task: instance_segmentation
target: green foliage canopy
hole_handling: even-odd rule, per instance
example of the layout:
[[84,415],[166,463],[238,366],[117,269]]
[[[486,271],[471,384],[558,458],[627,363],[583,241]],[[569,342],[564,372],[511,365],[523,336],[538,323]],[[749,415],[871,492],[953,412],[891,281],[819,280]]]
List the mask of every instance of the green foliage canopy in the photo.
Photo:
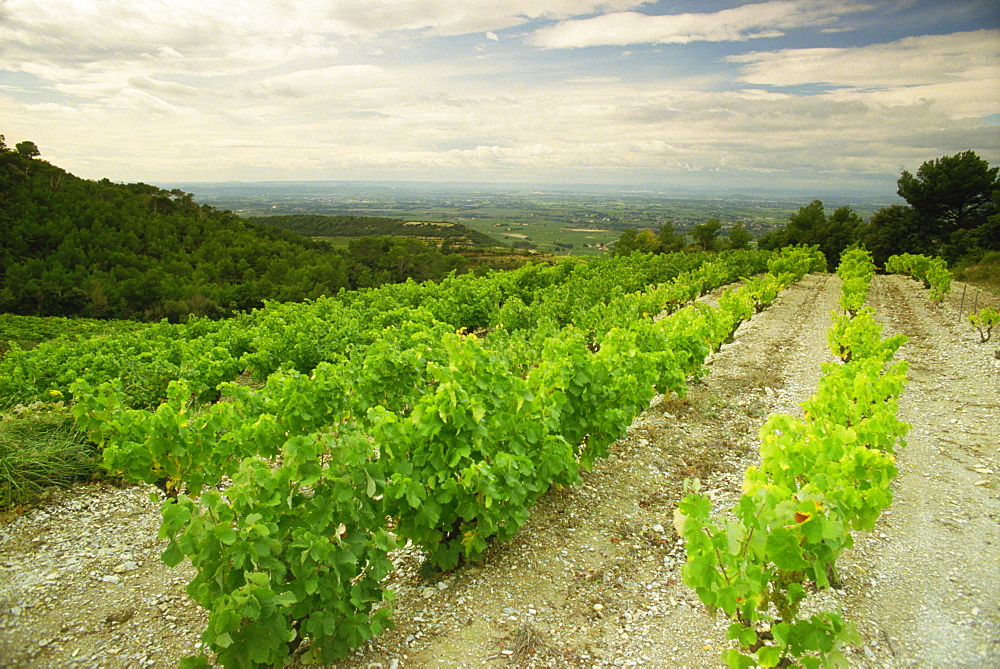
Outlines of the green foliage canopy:
[[999,167],[990,167],[988,162],[981,158],[973,151],[967,151],[951,156],[947,156],[923,163],[915,176],[904,169],[898,182],[898,193],[920,216],[926,230],[932,234],[949,235],[957,230],[976,228],[984,222],[991,209],[993,193],[1000,188],[998,177]]
[[650,230],[644,230],[638,231],[633,228],[627,228],[622,234],[618,241],[614,242],[613,256],[625,256],[635,252],[648,253],[672,253],[682,250],[686,244],[686,240],[684,234],[675,231],[673,223],[668,221],[662,224],[659,231],[655,234]]
[[[894,253],[925,253],[942,256],[951,262],[965,256],[975,256],[983,250],[1000,250],[1000,187],[999,168],[992,167],[972,150],[922,163],[915,176],[904,169],[898,182],[898,194],[909,203],[912,214],[902,218],[896,211],[890,220],[900,245],[892,249]],[[877,229],[884,221],[873,218],[871,235],[882,242],[889,236],[889,231]]]
[[721,228],[721,222],[717,219],[711,219],[705,222],[695,225],[692,230],[692,235],[696,241],[702,246],[702,250],[708,251],[713,249],[718,235]]
[[736,223],[729,231],[727,237],[730,248],[734,250],[747,249],[752,238],[752,234],[744,227],[742,223]]
[[819,200],[815,200],[809,204],[802,206],[797,213],[791,216],[786,226],[765,235],[757,242],[760,249],[772,250],[792,245],[818,245],[825,258],[830,272],[836,267],[842,252],[856,240],[857,232],[863,221],[849,206],[840,207],[828,217],[825,213],[823,203]]

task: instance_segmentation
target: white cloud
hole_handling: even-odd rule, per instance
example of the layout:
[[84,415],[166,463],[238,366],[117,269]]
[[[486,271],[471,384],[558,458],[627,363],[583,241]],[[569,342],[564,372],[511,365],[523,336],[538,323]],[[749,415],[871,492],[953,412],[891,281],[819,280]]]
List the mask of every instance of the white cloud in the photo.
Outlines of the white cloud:
[[341,0],[333,4],[327,11],[330,18],[358,33],[372,34],[386,31],[407,30],[426,30],[435,34],[448,35],[479,33],[517,26],[538,18],[561,18],[601,11],[613,11],[638,7],[647,4],[647,0],[505,0],[501,2],[485,2],[479,0],[376,0]]
[[298,70],[294,72],[267,77],[253,82],[252,87],[258,96],[275,95],[289,97],[324,96],[337,95],[358,96],[367,90],[380,88],[393,83],[393,78],[384,68],[368,64],[337,65],[320,68]]
[[1000,112],[1000,30],[981,30],[961,33],[909,37],[889,43],[850,48],[790,49],[733,56],[727,60],[744,65],[740,80],[754,85],[783,86],[819,84],[838,88],[831,97],[862,99],[874,104],[887,105],[916,104],[923,100],[938,104],[954,117],[981,116]]
[[500,3],[484,3],[478,0],[342,0],[332,3],[302,3],[279,0],[177,0],[169,3],[158,0],[5,0],[0,6],[0,42],[7,47],[3,60],[6,68],[27,60],[75,63],[104,59],[110,54],[125,58],[152,53],[233,59],[232,66],[250,66],[267,61],[256,56],[276,50],[295,56],[302,43],[314,47],[348,37],[371,37],[396,31],[424,31],[441,35],[490,32],[522,24],[540,17],[562,18],[591,11],[627,9],[644,4],[643,0],[510,0]]
[[966,78],[971,74],[979,78],[1000,75],[1000,30],[981,30],[970,32],[908,37],[894,42],[851,48],[789,49],[732,56],[727,60],[745,65],[740,79],[749,83],[773,85],[823,84],[858,87],[877,87],[942,83]]
[[611,76],[582,75],[566,79],[567,83],[582,84],[606,84],[615,83],[621,80],[621,77]]
[[152,94],[177,99],[190,99],[204,94],[204,89],[197,87],[158,78],[145,74],[139,74],[127,78],[126,82],[129,87]]
[[870,9],[871,4],[838,0],[771,0],[761,3],[752,3],[712,13],[694,13],[651,15],[635,12],[624,12],[605,14],[585,19],[572,19],[536,31],[532,39],[535,45],[547,48],[569,48],[607,45],[654,44],[683,44],[702,41],[718,42],[782,36],[784,29],[823,25],[834,21],[841,16]]

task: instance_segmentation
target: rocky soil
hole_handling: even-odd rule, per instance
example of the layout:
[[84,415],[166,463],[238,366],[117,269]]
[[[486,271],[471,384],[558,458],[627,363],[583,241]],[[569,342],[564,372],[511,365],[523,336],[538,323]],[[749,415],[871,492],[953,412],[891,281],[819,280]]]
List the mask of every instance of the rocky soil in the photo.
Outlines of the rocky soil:
[[[722,509],[738,498],[744,470],[756,460],[757,430],[770,412],[795,413],[814,390],[822,361],[830,360],[825,337],[841,284],[835,276],[812,275],[785,291],[772,307],[743,326],[711,361],[711,373],[684,398],[656,399],[578,488],[548,493],[513,543],[493,548],[484,563],[429,577],[420,575],[421,554],[411,546],[395,554],[396,629],[362,648],[340,667],[515,666],[606,666],[715,667],[724,644],[725,619],[710,617],[678,575],[685,556],[671,523],[686,478],[698,477]],[[958,317],[961,283],[943,306],[933,305],[918,284],[903,277],[877,277],[870,300],[891,333],[902,332],[911,338],[899,355],[910,362],[910,383],[901,401],[901,415],[914,426],[900,455],[894,502],[872,534],[857,534],[855,547],[841,558],[843,589],[816,594],[815,605],[842,607],[864,640],[850,651],[852,667],[1000,667],[1000,365],[991,355],[999,343],[979,344],[976,333]],[[191,568],[168,569],[159,561],[158,514],[148,486],[120,488],[96,484],[51,493],[42,504],[0,527],[0,667],[110,667],[175,666],[182,657],[197,650],[206,614],[183,593]]]

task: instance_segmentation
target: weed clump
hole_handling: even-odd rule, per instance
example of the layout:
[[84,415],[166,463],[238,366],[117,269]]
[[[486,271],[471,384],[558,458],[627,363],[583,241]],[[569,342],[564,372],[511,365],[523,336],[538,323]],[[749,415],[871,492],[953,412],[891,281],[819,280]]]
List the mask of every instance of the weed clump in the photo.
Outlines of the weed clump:
[[85,435],[76,428],[69,408],[60,402],[35,402],[29,405],[18,405],[0,412],[0,509],[21,505],[29,501],[47,488],[54,486],[65,486],[77,481],[90,479],[100,469],[100,458],[96,446],[88,441]]

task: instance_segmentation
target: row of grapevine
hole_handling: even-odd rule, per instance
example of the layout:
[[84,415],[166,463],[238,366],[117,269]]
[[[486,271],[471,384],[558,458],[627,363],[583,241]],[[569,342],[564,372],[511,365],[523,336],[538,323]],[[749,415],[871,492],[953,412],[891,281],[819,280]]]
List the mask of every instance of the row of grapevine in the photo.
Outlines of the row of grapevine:
[[910,427],[897,418],[897,400],[905,384],[906,362],[889,363],[906,338],[900,335],[883,339],[871,308],[862,306],[874,268],[866,251],[847,250],[837,271],[843,280],[841,303],[847,314],[835,314],[829,337],[830,348],[841,362],[825,363],[816,394],[803,404],[803,418],[773,414],[761,429],[760,466],[747,469],[742,497],[731,511],[736,520],[714,515],[710,499],[694,492],[686,496],[677,509],[675,525],[686,542],[687,561],[682,576],[711,610],[722,609],[731,620],[728,637],[737,641],[740,648],[724,651],[723,658],[730,667],[821,666],[844,661],[840,647],[855,636],[852,629],[836,612],[826,611],[800,617],[800,606],[810,586],[825,588],[836,580],[835,560],[853,542],[851,530],[871,530],[893,496],[889,486],[896,473],[893,451]]
[[39,342],[63,337],[76,340],[116,332],[138,329],[144,326],[143,323],[127,321],[114,321],[80,318],[24,316],[5,313],[0,315],[0,354],[9,347],[9,341],[30,346]]
[[951,289],[952,275],[948,269],[945,261],[938,257],[932,257],[923,255],[906,253],[889,257],[886,262],[885,270],[890,273],[905,273],[922,282],[925,288],[930,289],[930,296],[933,301],[942,302]]
[[[576,321],[588,310],[622,296],[678,279],[678,286],[707,290],[742,276],[760,273],[765,269],[770,253],[740,250],[700,271],[710,256],[703,254],[638,255],[583,263],[570,259],[553,266],[531,265],[512,272],[495,272],[485,277],[452,275],[440,282],[408,283],[343,294],[306,303],[270,304],[265,308],[224,322],[195,319],[184,325],[161,323],[83,341],[62,338],[24,351],[14,343],[0,361],[0,401],[14,404],[46,399],[52,393],[68,394],[68,387],[79,377],[93,384],[119,378],[129,406],[150,408],[165,400],[170,381],[183,380],[201,401],[218,400],[218,384],[247,375],[260,382],[281,368],[308,373],[323,361],[331,362],[343,359],[383,338],[384,329],[405,322],[420,328],[446,327],[452,331],[463,328],[471,332],[504,324],[511,328],[549,325],[552,330]],[[693,297],[680,290],[673,298],[680,305]],[[711,275],[713,270],[725,269],[725,276]]]
[[[535,500],[550,487],[578,483],[580,469],[601,457],[657,392],[685,393],[687,378],[698,375],[710,350],[723,342],[742,321],[771,302],[785,284],[823,266],[817,249],[792,249],[772,261],[774,273],[751,279],[720,298],[718,307],[677,305],[678,294],[687,300],[744,267],[725,259],[701,265],[682,280],[666,280],[645,291],[624,292],[634,268],[605,262],[588,268],[572,292],[556,290],[560,309],[552,311],[544,291],[519,301],[523,321],[515,327],[491,317],[475,323],[481,335],[453,332],[439,321],[398,323],[364,347],[353,348],[339,361],[319,361],[308,374],[290,367],[271,374],[259,389],[233,383],[222,384],[223,401],[198,407],[185,381],[171,381],[167,400],[154,410],[132,409],[119,384],[79,381],[73,388],[77,421],[104,445],[106,466],[137,480],[161,481],[167,492],[160,535],[169,542],[163,559],[174,565],[188,556],[198,572],[187,591],[210,612],[204,639],[224,666],[279,664],[307,638],[315,661],[338,659],[391,622],[381,583],[391,566],[386,553],[401,540],[418,543],[441,569],[481,556],[491,541],[507,541],[523,525]],[[479,289],[465,285],[469,302]],[[188,660],[194,666],[208,662],[205,657]],[[427,312],[426,303],[405,308]],[[665,306],[674,313],[658,319]]]
[[[886,264],[886,270],[895,273],[905,273],[923,282],[924,287],[930,289],[930,298],[940,303],[951,289],[952,274],[948,270],[945,261],[940,258],[920,255],[903,254],[889,257]],[[993,328],[1000,323],[1000,312],[990,307],[984,307],[977,312],[973,311],[966,316],[967,322],[978,331],[981,343],[986,343],[990,340]],[[1000,350],[996,355],[1000,359]]]

